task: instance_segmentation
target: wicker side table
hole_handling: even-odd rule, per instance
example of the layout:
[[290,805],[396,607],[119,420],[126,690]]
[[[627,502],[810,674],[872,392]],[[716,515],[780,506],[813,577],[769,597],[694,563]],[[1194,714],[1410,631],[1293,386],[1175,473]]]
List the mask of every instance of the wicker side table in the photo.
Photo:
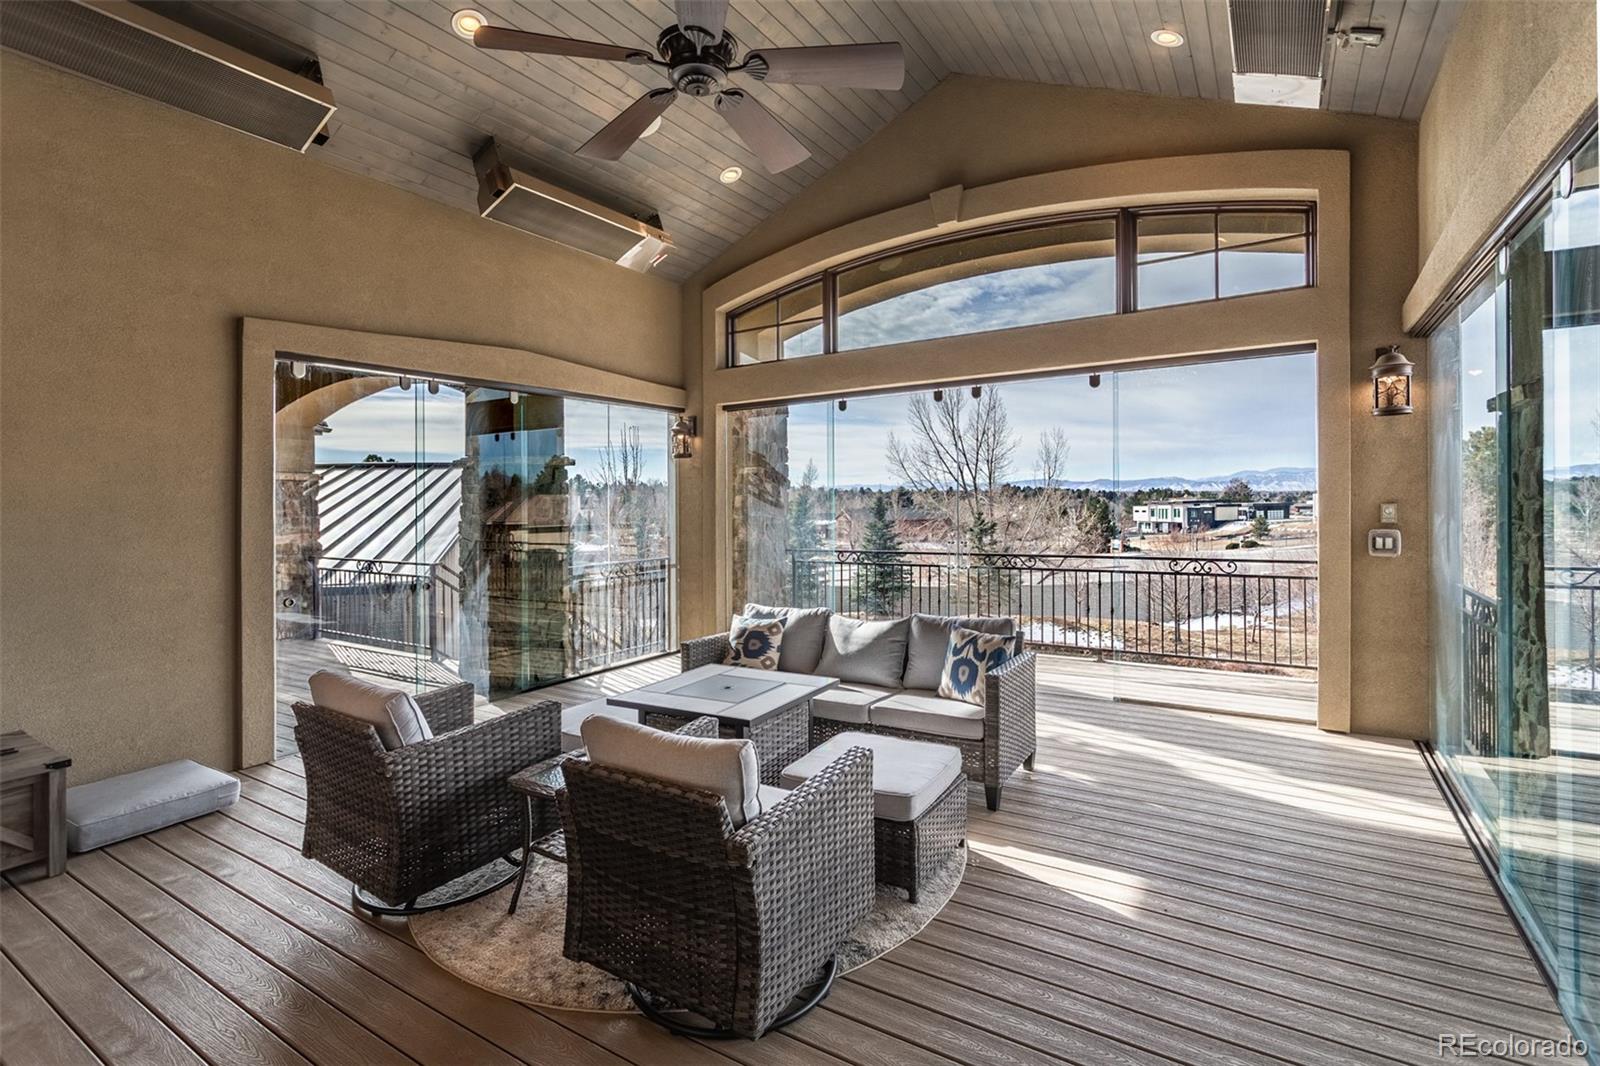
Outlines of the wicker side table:
[[532,856],[537,854],[561,863],[566,863],[565,835],[555,812],[555,797],[566,788],[562,766],[571,758],[585,757],[585,751],[581,750],[558,754],[526,768],[508,778],[508,786],[525,797],[524,838],[521,862],[508,912],[514,913],[518,904]]

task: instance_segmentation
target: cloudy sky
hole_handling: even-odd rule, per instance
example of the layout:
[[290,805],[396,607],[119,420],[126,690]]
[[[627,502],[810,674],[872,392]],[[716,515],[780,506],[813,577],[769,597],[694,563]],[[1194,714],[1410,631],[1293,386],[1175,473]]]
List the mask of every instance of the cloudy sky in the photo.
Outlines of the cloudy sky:
[[[1064,476],[1067,480],[1124,479],[1171,476],[1198,478],[1246,469],[1316,466],[1315,356],[1301,354],[1104,374],[1097,389],[1082,375],[997,385],[1018,441],[1013,478],[1036,477],[1040,434],[1058,427],[1066,433],[1071,446]],[[813,460],[824,475],[828,468],[830,431],[836,485],[878,485],[898,481],[885,460],[891,432],[907,440],[907,394],[852,399],[843,413],[832,403],[794,405],[790,417],[791,461],[796,472]]]

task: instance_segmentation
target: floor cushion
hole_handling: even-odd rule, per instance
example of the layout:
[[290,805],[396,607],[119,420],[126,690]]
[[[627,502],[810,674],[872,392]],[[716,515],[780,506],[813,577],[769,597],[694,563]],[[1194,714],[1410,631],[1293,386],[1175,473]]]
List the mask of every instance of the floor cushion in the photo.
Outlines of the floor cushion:
[[240,794],[240,782],[230,775],[189,760],[180,760],[68,788],[65,801],[68,849],[77,854],[217,811],[234,804]]
[[827,622],[831,612],[826,608],[773,607],[751,602],[746,604],[740,616],[748,619],[777,618],[785,622],[783,641],[779,656],[778,669],[785,672],[815,674],[821,658]]
[[593,715],[600,714],[621,721],[638,724],[639,712],[635,709],[611,706],[606,699],[602,698],[565,708],[562,713],[561,734],[562,752],[570,752],[583,747],[581,732],[582,722]]
[[864,733],[846,732],[835,736],[785,768],[779,782],[787,788],[795,788],[824,769],[852,747],[868,748],[873,754],[874,813],[877,818],[894,821],[914,821],[962,775],[962,758],[959,749],[948,745]]
[[897,689],[854,684],[837,686],[814,697],[812,704],[813,717],[854,724],[866,724],[868,720],[868,709],[871,705],[895,694]]
[[753,743],[747,739],[709,738],[659,730],[597,714],[584,719],[579,729],[591,763],[721,796],[736,828],[760,813],[758,762]]
[[938,690],[952,633],[957,626],[979,632],[1010,636],[1016,633],[1016,621],[1009,617],[969,617],[924,615],[918,614],[911,617],[908,637],[907,658],[902,685],[908,689]]
[[893,688],[900,688],[905,665],[906,647],[909,630],[909,618],[882,621],[864,621],[833,615],[827,619],[827,632],[816,673],[843,681]]
[[983,739],[986,709],[962,701],[940,697],[936,692],[928,690],[907,690],[869,707],[869,721],[875,726],[914,731],[961,739]]
[[346,675],[320,669],[310,676],[308,684],[313,704],[371,724],[385,748],[394,750],[406,745],[433,738],[433,733],[414,698],[401,689],[379,685]]

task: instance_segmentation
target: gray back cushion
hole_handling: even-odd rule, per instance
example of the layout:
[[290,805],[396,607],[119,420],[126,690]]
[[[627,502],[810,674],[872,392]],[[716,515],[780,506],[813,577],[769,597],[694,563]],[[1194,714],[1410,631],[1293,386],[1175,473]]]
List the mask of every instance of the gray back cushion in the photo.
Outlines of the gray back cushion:
[[741,616],[752,619],[784,619],[785,625],[777,669],[781,671],[808,674],[816,674],[822,654],[828,619],[831,612],[826,608],[772,607],[751,602],[745,605]]
[[903,688],[937,690],[942,676],[945,659],[953,630],[955,626],[984,633],[1011,636],[1016,634],[1016,621],[1008,617],[973,617],[935,616],[916,614],[910,618],[908,648]]
[[885,621],[861,621],[834,615],[827,620],[827,632],[817,673],[845,681],[894,688],[902,687],[910,620],[905,618]]

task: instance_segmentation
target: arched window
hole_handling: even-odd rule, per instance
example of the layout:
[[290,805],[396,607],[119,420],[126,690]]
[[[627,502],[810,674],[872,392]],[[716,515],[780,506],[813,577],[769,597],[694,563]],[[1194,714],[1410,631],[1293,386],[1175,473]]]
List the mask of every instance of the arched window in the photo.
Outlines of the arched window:
[[910,244],[825,270],[735,310],[727,316],[727,365],[737,366],[1246,295],[1313,284],[1314,207],[1303,203],[1190,205],[1098,212],[1013,223]]

